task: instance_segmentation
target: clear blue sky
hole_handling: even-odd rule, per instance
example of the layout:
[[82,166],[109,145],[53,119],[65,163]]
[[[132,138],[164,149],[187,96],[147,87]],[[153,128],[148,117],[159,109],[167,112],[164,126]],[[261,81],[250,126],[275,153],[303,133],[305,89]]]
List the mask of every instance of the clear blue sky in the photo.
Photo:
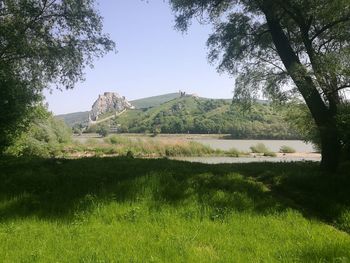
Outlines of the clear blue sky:
[[139,0],[97,0],[99,4],[99,10],[104,19],[104,31],[110,34],[111,38],[116,42],[118,53],[110,53],[103,58],[95,61],[93,69],[87,68],[85,72],[85,81],[77,84],[74,90],[55,91],[51,94],[45,92],[46,100],[49,104],[49,109],[56,114],[90,110],[92,104],[98,95],[106,91],[115,91],[131,100],[151,96],[174,92],[181,90],[191,93],[196,93],[201,97],[222,98],[231,98],[234,85],[234,80],[227,75],[216,73],[216,67],[207,63],[207,54],[206,41],[211,30],[211,26],[205,26],[194,23],[185,35],[174,29],[174,17],[167,2],[162,0],[149,0],[148,2]]

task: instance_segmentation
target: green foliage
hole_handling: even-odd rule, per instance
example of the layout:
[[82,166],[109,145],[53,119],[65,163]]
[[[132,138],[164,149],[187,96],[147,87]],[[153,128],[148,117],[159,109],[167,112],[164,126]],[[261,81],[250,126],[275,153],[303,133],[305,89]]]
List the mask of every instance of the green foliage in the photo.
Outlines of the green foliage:
[[34,92],[28,87],[26,82],[23,82],[15,78],[11,69],[6,67],[2,67],[0,62],[0,113],[0,155],[4,152],[7,147],[14,143],[14,142],[22,132],[26,130],[33,117],[32,112],[34,108],[34,104],[41,100],[41,96],[36,92]]
[[80,124],[76,125],[75,124],[72,128],[73,133],[77,135],[81,135],[83,132],[84,127]]
[[196,134],[214,133],[231,134],[233,138],[243,139],[247,138],[254,139],[294,139],[300,137],[283,118],[281,111],[275,111],[272,105],[259,103],[254,103],[249,110],[244,110],[239,103],[231,104],[231,102],[226,100],[220,100],[186,97],[172,100],[156,107],[145,110],[130,110],[115,119],[115,123],[127,128],[127,132],[140,133],[160,129],[160,133],[198,133]]
[[102,125],[98,127],[97,130],[96,130],[99,135],[103,137],[106,137],[109,133],[108,127],[104,125]]
[[[0,209],[2,221],[0,225],[0,258],[6,262],[26,261],[47,262],[113,262],[116,258],[122,262],[178,262],[229,262],[233,259],[238,262],[338,262],[347,262],[350,257],[350,236],[342,231],[348,231],[350,202],[348,191],[350,185],[349,176],[328,177],[319,172],[315,163],[270,163],[209,165],[174,161],[164,159],[150,160],[120,157],[116,158],[88,158],[67,160],[17,159],[0,160]],[[15,246],[22,249],[8,249]]]
[[119,144],[128,143],[129,141],[129,139],[128,138],[115,135],[113,135],[106,137],[104,140],[105,142],[113,144]]
[[176,16],[176,27],[181,30],[186,30],[191,23],[192,19],[200,17],[206,22],[212,23],[214,31],[207,41],[209,49],[209,62],[218,62],[218,70],[228,72],[236,77],[235,98],[245,101],[248,105],[255,97],[263,95],[278,103],[287,101],[292,98],[301,96],[304,100],[317,127],[317,132],[322,144],[322,158],[321,165],[328,170],[336,170],[339,162],[342,136],[337,121],[339,111],[346,97],[344,90],[350,88],[350,44],[348,40],[350,36],[350,16],[348,0],[327,1],[321,0],[300,0],[280,1],[264,0],[258,1],[200,0],[170,0]]
[[100,140],[92,138],[88,139],[85,143],[78,143],[72,144],[66,152],[67,155],[74,153],[82,153],[96,155],[109,155],[111,154],[121,156],[127,156],[129,151],[136,157],[166,157],[189,156],[228,156],[237,157],[244,154],[236,150],[228,151],[215,150],[207,146],[197,142],[182,140],[184,139],[171,140],[164,138],[141,137],[130,138],[123,136],[112,135],[103,139],[103,142]]
[[228,150],[227,153],[228,155],[234,157],[238,157],[243,155],[245,154],[235,148],[232,148]]
[[54,116],[65,121],[66,124],[71,127],[79,126],[84,124],[86,125],[88,121],[89,111],[84,111],[86,112],[78,112],[58,115]]
[[342,105],[339,110],[339,113],[337,117],[337,123],[339,131],[340,137],[343,153],[343,158],[349,160],[350,160],[350,103],[348,102]]
[[7,149],[6,154],[18,156],[31,156],[50,157],[62,155],[64,146],[71,142],[71,131],[62,120],[58,120],[42,106],[37,106],[34,111],[35,119],[33,116],[33,120],[29,125],[26,132],[23,132],[17,139],[12,146]]
[[[191,0],[187,1],[177,0],[170,0],[176,19],[176,25],[179,30],[186,31],[194,18],[203,17],[204,21],[213,23],[213,32],[207,42],[209,49],[209,58],[211,62],[218,61],[218,71],[226,71],[237,76],[235,90],[236,96],[245,99],[251,99],[257,96],[260,90],[272,99],[282,102],[297,91],[292,87],[296,85],[306,100],[308,100],[299,83],[295,83],[290,79],[307,74],[316,80],[312,85],[312,89],[321,88],[327,100],[334,99],[338,95],[337,90],[349,86],[350,75],[349,66],[350,56],[348,39],[350,35],[348,28],[350,23],[349,4],[347,0],[339,0],[335,2],[325,2],[321,0],[309,1],[305,0],[299,1],[241,1]],[[327,82],[325,78],[333,78]]]
[[0,3],[0,84],[1,88],[0,99],[1,122],[0,131],[0,155],[5,150],[28,125],[30,121],[30,113],[35,105],[40,101],[42,90],[52,84],[59,88],[73,88],[76,82],[83,79],[83,70],[86,65],[91,65],[94,57],[98,57],[114,49],[114,43],[102,31],[102,19],[95,9],[94,0],[82,1],[47,1],[7,0]]
[[154,137],[161,133],[161,128],[158,126],[155,127],[154,126],[152,131],[153,137]]
[[296,102],[291,102],[286,105],[287,109],[284,113],[284,117],[285,121],[289,122],[291,126],[301,134],[305,141],[312,142],[320,151],[321,145],[319,132],[315,123],[307,107],[304,103]]
[[264,145],[266,144],[261,143],[257,143],[257,144],[250,147],[251,151],[254,153],[265,153],[271,151]]
[[[299,132],[306,141],[312,142],[313,144],[317,146],[318,150],[321,150],[321,140],[319,132],[314,121],[305,104],[292,102],[287,105],[287,109],[288,110],[284,111],[285,115],[285,120]],[[347,159],[350,154],[350,114],[350,106],[347,101],[339,106],[336,123],[338,130],[342,148],[343,158]]]
[[282,153],[295,153],[296,151],[295,149],[289,146],[283,145],[282,147],[281,145],[279,152]]
[[253,154],[254,153],[259,153],[263,154],[263,156],[271,157],[275,157],[277,156],[276,153],[275,153],[270,150],[262,143],[257,143],[257,144],[250,147],[250,148]]

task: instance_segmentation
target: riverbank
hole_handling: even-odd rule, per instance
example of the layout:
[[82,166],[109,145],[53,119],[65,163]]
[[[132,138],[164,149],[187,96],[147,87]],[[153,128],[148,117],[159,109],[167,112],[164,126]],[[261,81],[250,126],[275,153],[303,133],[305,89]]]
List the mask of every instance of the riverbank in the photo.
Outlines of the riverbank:
[[171,139],[166,138],[132,137],[112,135],[104,138],[85,138],[65,147],[64,152],[64,157],[87,157],[96,156],[100,157],[117,156],[124,156],[144,158],[174,157],[207,156],[221,156],[236,157],[249,155],[248,153],[240,152],[235,149],[226,150],[214,149],[208,146],[192,140],[187,140],[180,137]]
[[[125,134],[111,135],[107,138],[103,138],[96,134],[85,134],[81,136],[75,136],[74,140],[77,144],[67,151],[67,155],[74,158],[98,156],[102,157],[126,155],[128,152],[134,156],[146,158],[175,157],[180,160],[208,163],[219,163],[266,162],[320,161],[321,157],[319,153],[315,153],[312,145],[301,141],[289,140],[242,140],[220,139],[218,135],[204,134],[162,134],[155,136],[140,134]],[[260,144],[264,144],[267,153],[252,153],[251,147]],[[279,153],[281,146],[286,146],[296,151],[295,153]],[[115,138],[112,144],[110,138]]]

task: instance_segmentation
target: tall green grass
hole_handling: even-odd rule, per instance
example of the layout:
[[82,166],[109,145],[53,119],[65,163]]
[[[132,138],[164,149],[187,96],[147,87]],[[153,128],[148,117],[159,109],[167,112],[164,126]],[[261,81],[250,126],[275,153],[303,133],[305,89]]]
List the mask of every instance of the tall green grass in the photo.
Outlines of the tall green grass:
[[188,156],[228,156],[237,157],[245,154],[235,149],[232,149],[228,151],[219,150],[215,150],[210,147],[197,142],[184,140],[185,139],[173,139],[169,140],[165,138],[130,138],[123,136],[112,135],[101,140],[95,139],[89,139],[84,143],[76,143],[72,146],[67,148],[66,153],[68,156],[75,152],[78,153],[92,153],[98,156],[107,155],[125,156],[129,153],[136,157],[165,157]]
[[279,152],[282,153],[295,153],[296,151],[295,149],[289,146],[283,145],[282,147],[281,145]]
[[341,219],[345,225],[334,224],[345,231],[350,209],[348,190],[350,182],[345,170],[344,176],[332,177],[323,176],[314,164],[260,164],[210,165],[174,161],[163,159],[153,160],[120,158],[87,158],[71,160],[19,159],[0,160],[0,251],[0,257],[2,262],[233,262],[348,262],[350,258],[350,235],[331,226]]
[[261,143],[257,143],[256,145],[252,145],[250,148],[253,154],[254,153],[260,153],[264,155],[264,156],[275,157],[276,155],[276,153],[271,151],[270,149],[265,146],[265,144]]

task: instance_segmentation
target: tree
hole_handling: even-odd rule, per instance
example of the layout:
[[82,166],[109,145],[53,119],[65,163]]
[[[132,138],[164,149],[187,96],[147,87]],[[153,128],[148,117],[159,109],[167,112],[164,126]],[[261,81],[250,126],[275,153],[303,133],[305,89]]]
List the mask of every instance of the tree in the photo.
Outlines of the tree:
[[100,136],[105,137],[109,134],[109,130],[107,126],[103,125],[102,125],[98,127],[97,132]]
[[297,92],[304,100],[320,133],[322,159],[321,166],[328,170],[335,170],[338,164],[341,146],[339,131],[336,127],[336,122],[338,111],[344,100],[343,91],[350,87],[350,2],[346,0],[337,0],[331,1],[319,0],[171,0],[172,7],[176,15],[177,29],[186,30],[192,18],[196,17],[213,23],[214,31],[208,40],[210,61],[219,61],[219,70],[224,70],[236,75],[235,95],[238,97],[251,99],[260,89],[266,95],[275,100],[284,101]]
[[44,88],[73,88],[76,82],[83,79],[83,70],[86,65],[92,66],[93,58],[101,56],[107,52],[113,50],[115,45],[102,31],[102,19],[95,9],[94,0],[0,0],[0,96],[0,110],[1,114],[0,137],[0,154],[6,148],[21,131],[27,127],[28,117],[33,108],[42,98],[42,92]]
[[28,128],[16,139],[15,143],[6,149],[6,153],[13,156],[33,156],[48,157],[59,156],[64,153],[64,146],[71,142],[71,130],[63,121],[56,118],[47,110],[46,106],[39,104],[31,112],[31,117],[32,121],[28,124]]

